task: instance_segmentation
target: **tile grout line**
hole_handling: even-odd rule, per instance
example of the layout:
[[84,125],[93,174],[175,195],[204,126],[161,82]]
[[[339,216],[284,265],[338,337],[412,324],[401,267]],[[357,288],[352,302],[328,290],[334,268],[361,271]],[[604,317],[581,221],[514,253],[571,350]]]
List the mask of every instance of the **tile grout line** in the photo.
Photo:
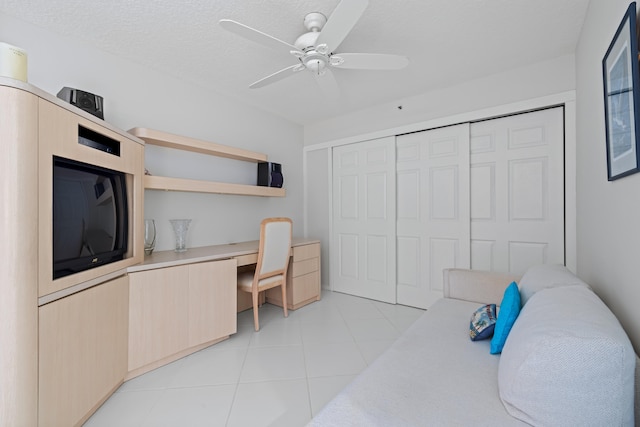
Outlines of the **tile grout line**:
[[235,387],[229,408],[227,414],[225,422],[225,426],[227,426],[235,403],[242,373],[245,366],[250,346],[250,341],[245,348],[244,357],[242,364],[237,377]]
[[[309,422],[313,419],[314,414],[313,413],[313,407],[311,395],[308,366],[307,359],[307,349],[303,335],[302,330],[302,325],[300,325],[299,330],[300,335],[300,339],[302,343],[302,349],[303,359],[305,371],[305,377],[307,392],[307,399],[309,406]],[[300,323],[300,320],[297,321]]]

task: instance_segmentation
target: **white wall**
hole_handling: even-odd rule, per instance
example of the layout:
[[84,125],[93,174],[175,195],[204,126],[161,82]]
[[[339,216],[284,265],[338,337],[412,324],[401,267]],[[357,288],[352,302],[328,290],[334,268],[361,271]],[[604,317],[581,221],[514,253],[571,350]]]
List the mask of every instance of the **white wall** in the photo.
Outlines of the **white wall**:
[[457,115],[567,91],[575,88],[574,55],[567,55],[555,59],[504,72],[479,79],[461,83],[456,86],[440,89],[334,118],[304,127],[304,142],[306,146],[353,136],[366,134],[392,128],[396,128],[430,120]]
[[634,343],[636,352],[640,351],[640,311],[637,306],[640,301],[640,272],[638,268],[640,251],[640,173],[611,182],[607,181],[602,60],[630,2],[626,0],[591,0],[576,53],[577,97],[577,204],[578,274],[591,285],[617,316]]
[[309,151],[305,155],[305,223],[307,235],[321,240],[321,281],[324,288],[332,289],[329,282],[330,275],[329,264],[329,223],[331,212],[331,201],[329,197],[330,177],[327,173],[330,164],[329,157],[329,150],[325,149]]
[[[54,95],[64,86],[81,89],[104,97],[105,120],[120,128],[147,127],[264,153],[273,161],[283,164],[287,198],[271,198],[148,191],[145,198],[145,217],[156,219],[158,230],[157,250],[173,248],[174,239],[168,218],[193,218],[186,245],[193,247],[227,242],[257,239],[259,235],[259,221],[266,216],[290,216],[294,222],[294,234],[302,235],[303,204],[302,161],[303,132],[301,127],[270,114],[239,103],[234,100],[209,90],[184,83],[180,78],[166,75],[91,47],[83,42],[52,33],[4,14],[0,13],[0,40],[24,48],[28,54],[28,74],[30,83]],[[255,183],[256,168],[254,164],[151,147],[146,165],[154,175],[171,174],[178,177],[201,178],[241,183]]]

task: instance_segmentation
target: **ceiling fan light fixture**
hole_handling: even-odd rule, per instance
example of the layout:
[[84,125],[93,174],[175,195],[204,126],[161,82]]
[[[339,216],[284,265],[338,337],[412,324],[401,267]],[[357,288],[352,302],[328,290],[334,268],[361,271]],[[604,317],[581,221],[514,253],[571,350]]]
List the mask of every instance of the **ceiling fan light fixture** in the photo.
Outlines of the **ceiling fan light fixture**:
[[324,74],[326,66],[326,62],[321,59],[317,58],[307,61],[305,65],[306,65],[307,69],[311,70],[314,74],[319,75],[320,75]]

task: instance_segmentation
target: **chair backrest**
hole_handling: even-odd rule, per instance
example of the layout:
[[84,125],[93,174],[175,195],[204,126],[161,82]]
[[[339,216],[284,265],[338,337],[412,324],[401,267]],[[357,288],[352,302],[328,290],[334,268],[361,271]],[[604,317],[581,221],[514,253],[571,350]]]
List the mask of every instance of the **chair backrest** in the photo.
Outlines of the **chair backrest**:
[[266,218],[261,223],[260,242],[257,269],[256,271],[260,277],[267,277],[271,275],[270,273],[281,274],[286,271],[288,265],[291,248],[292,232],[292,221],[288,218]]

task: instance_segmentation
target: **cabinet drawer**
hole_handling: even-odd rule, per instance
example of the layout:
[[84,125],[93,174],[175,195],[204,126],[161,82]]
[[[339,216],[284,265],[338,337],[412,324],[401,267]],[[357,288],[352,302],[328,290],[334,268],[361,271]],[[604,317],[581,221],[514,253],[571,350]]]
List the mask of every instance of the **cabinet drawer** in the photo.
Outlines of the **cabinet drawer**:
[[292,289],[292,302],[294,306],[301,302],[306,301],[312,298],[318,298],[320,294],[320,290],[319,275],[318,271],[316,271],[305,275],[293,278]]
[[293,247],[293,257],[294,261],[299,261],[320,256],[320,243],[311,244],[307,245]]
[[255,253],[253,254],[243,255],[235,257],[237,261],[237,265],[238,267],[247,265],[256,264],[257,262],[258,255],[259,254]]
[[294,262],[292,264],[292,275],[294,278],[300,276],[319,270],[319,258],[315,257],[316,258],[311,258],[306,260]]

